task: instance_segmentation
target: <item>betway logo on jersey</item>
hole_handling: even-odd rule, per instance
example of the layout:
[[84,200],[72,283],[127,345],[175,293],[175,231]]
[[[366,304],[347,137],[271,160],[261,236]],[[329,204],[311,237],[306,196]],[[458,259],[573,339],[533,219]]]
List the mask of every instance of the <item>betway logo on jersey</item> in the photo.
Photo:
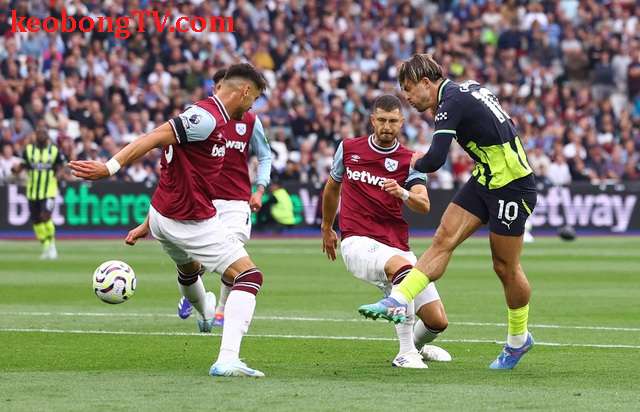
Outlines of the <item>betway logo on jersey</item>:
[[235,149],[243,153],[247,143],[246,142],[238,141],[227,140],[226,143],[226,148],[229,149]]
[[211,156],[214,157],[224,157],[225,155],[225,146],[221,146],[215,145],[212,147]]
[[376,186],[382,187],[386,178],[382,177],[376,176],[367,171],[354,171],[347,167],[346,169],[347,179],[357,181]]

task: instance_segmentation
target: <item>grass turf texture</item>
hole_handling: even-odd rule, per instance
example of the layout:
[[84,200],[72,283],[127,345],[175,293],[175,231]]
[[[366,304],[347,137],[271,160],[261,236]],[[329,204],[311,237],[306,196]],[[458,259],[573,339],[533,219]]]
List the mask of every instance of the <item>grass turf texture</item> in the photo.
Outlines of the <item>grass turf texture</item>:
[[[632,410],[638,406],[640,373],[640,323],[637,315],[640,273],[640,238],[585,238],[569,244],[556,239],[540,239],[525,248],[523,263],[533,288],[529,327],[539,343],[513,372],[491,371],[487,367],[499,352],[506,333],[506,312],[502,290],[493,272],[486,239],[470,239],[455,254],[445,277],[438,284],[451,324],[438,344],[454,355],[452,364],[431,363],[428,370],[399,370],[389,365],[397,350],[392,324],[358,319],[356,308],[380,298],[376,289],[349,276],[340,260],[330,263],[321,253],[319,240],[253,240],[248,250],[265,274],[265,285],[259,296],[256,317],[244,342],[242,356],[248,364],[268,374],[263,380],[210,378],[206,372],[217,354],[220,336],[195,334],[195,320],[181,321],[174,315],[178,297],[174,268],[156,242],[148,241],[131,248],[115,241],[59,241],[60,261],[37,261],[40,250],[36,242],[0,242],[0,410],[182,410],[184,405],[197,410],[379,410],[418,409],[455,410],[508,409]],[[118,258],[132,265],[138,276],[138,289],[131,301],[121,305],[104,305],[91,292],[91,274],[100,262]],[[417,240],[411,245],[418,254],[426,248],[428,240]],[[205,283],[217,292],[218,279],[208,274]]]

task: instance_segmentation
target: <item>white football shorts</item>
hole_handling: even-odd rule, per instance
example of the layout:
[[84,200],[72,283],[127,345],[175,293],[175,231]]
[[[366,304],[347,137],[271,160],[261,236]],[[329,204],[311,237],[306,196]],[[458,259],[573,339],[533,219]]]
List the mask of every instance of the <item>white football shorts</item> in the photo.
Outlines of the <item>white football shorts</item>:
[[[385,295],[389,294],[393,285],[388,279],[384,270],[385,265],[389,259],[395,256],[400,256],[406,259],[411,265],[415,265],[417,259],[414,253],[410,251],[406,251],[386,245],[374,239],[362,236],[351,236],[341,241],[341,252],[343,260],[348,271],[352,273],[355,277],[366,282],[374,285],[383,291]],[[414,299],[416,310],[425,304],[441,299],[433,282]]]
[[217,213],[216,215],[222,224],[228,232],[237,237],[240,242],[246,244],[250,238],[251,232],[251,212],[249,204],[247,201],[235,200],[223,200],[219,199],[213,201],[213,204],[216,209]]
[[191,220],[183,221],[171,219],[163,216],[151,206],[149,210],[149,222],[152,235],[160,242],[164,250],[178,266],[195,261],[199,262],[210,272],[224,273],[231,264],[239,259],[248,255],[242,242],[228,232],[216,217],[204,220]]

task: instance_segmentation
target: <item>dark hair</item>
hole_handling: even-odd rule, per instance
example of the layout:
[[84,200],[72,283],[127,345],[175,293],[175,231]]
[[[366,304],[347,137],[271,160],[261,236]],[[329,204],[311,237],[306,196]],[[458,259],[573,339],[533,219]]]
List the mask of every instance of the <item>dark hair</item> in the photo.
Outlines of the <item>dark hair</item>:
[[394,95],[389,94],[385,94],[376,98],[373,103],[372,111],[375,112],[379,108],[385,111],[389,112],[393,111],[397,109],[401,111],[401,102],[399,98]]
[[407,81],[414,83],[417,83],[424,78],[426,78],[433,82],[443,78],[443,72],[441,67],[433,58],[431,54],[414,54],[410,59],[402,62],[398,70],[398,80],[401,86]]
[[224,77],[225,80],[232,78],[240,78],[248,80],[254,83],[260,92],[264,92],[266,88],[267,84],[266,80],[262,74],[252,65],[247,63],[241,63],[229,66]]
[[226,75],[227,73],[227,69],[225,68],[221,69],[219,69],[219,70],[215,72],[212,78],[213,82],[217,85]]

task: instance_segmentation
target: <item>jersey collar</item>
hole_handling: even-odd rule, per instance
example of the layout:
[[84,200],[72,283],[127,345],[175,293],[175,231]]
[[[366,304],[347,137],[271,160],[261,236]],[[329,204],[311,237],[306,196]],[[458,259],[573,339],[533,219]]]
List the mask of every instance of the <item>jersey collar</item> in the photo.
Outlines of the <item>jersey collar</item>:
[[397,138],[396,141],[394,145],[390,147],[382,147],[376,144],[375,143],[373,138],[374,136],[372,133],[368,138],[368,142],[371,149],[378,153],[384,154],[388,154],[396,151],[399,146],[399,142]]
[[450,79],[444,79],[444,80],[439,87],[438,90],[437,104],[441,104],[440,103],[442,99],[442,95],[444,91],[444,89],[447,84],[451,82]]
[[224,105],[220,99],[215,95],[214,95],[210,97],[214,102],[218,108],[218,109],[222,115],[225,121],[226,124],[230,121],[230,117]]

